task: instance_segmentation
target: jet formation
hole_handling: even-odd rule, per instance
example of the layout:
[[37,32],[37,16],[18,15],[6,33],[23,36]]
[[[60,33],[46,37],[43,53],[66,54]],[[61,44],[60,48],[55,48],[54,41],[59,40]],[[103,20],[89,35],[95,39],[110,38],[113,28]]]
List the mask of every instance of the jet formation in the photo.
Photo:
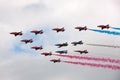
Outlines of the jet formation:
[[34,41],[31,39],[24,39],[20,41],[23,42],[27,44],[28,43],[32,43]]
[[[86,27],[88,26],[78,26],[74,28],[80,31],[83,31],[90,30]],[[45,33],[44,32],[43,30],[31,30],[30,33],[32,33],[36,35],[41,34]],[[64,32],[65,30],[65,28],[64,27],[60,28],[56,27],[58,28],[54,28],[51,30],[58,32],[56,33],[60,32]],[[59,47],[57,48],[66,47],[68,46],[68,42],[63,43],[56,44],[54,45]],[[68,54],[68,50],[58,50],[54,52],[57,54]],[[18,32],[11,32],[9,33],[15,36],[15,37],[18,36],[22,36],[23,35],[22,31]],[[99,25],[96,27],[103,29],[101,30],[105,29],[109,29],[110,28],[109,24],[105,25]],[[70,43],[74,46],[78,45],[82,45],[83,43],[82,39],[81,41],[75,41]],[[20,41],[25,43],[25,44],[29,43],[33,43],[33,39],[23,39]],[[89,52],[86,50],[74,50],[74,52],[79,52],[77,53],[83,54],[83,53],[87,54]],[[31,49],[40,50],[44,49],[43,48],[42,46],[32,46]],[[41,54],[41,55],[48,56],[54,55],[51,53],[53,52],[44,52],[42,53]],[[59,62],[61,62],[61,60],[59,59],[51,59],[50,61],[54,63]]]
[[67,54],[67,50],[63,50],[59,51],[55,51],[56,53],[63,54]]
[[51,59],[50,61],[54,63],[59,62],[61,62],[60,58],[58,59]]
[[81,54],[83,53],[87,54],[89,52],[86,50],[76,50],[73,52],[77,52]]
[[23,35],[22,31],[20,32],[11,32],[9,33],[15,36],[19,36],[17,35],[22,36]]
[[35,35],[39,34],[43,34],[43,30],[33,30],[29,32],[36,34]]
[[52,52],[45,52],[41,53],[41,55],[50,56],[52,55]]
[[105,29],[109,29],[110,28],[109,24],[105,25],[98,25],[97,27],[101,28],[102,30]]
[[65,31],[64,27],[60,28],[53,28],[52,30],[56,31],[57,32],[64,32]]
[[73,44],[75,46],[79,44],[80,45],[84,44],[83,43],[82,40],[81,41],[75,42],[71,42],[71,44]]
[[30,48],[37,50],[42,50],[43,49],[42,46],[34,46]]
[[77,29],[80,31],[85,30],[86,32],[87,28],[85,25],[85,27],[79,26],[74,28]]
[[59,47],[58,48],[64,47],[69,45],[68,44],[66,41],[65,43],[57,44],[54,45]]
[[[91,30],[86,27],[88,26],[78,26],[74,28],[78,30],[81,31]],[[41,34],[45,33],[44,32],[43,30],[31,30],[30,33],[32,33],[36,35]],[[64,27],[60,28],[56,27],[58,28],[54,28],[51,30],[58,32],[56,33],[60,32],[64,32],[65,30],[65,28]],[[66,47],[68,46],[68,42],[63,43],[56,44],[54,45],[59,47],[57,48]],[[54,52],[57,54],[68,54],[68,50],[58,50]],[[15,37],[18,36],[22,36],[23,34],[23,32],[21,31],[19,32],[11,32],[9,33],[15,36]],[[109,24],[105,25],[99,25],[96,27],[103,29],[101,30],[105,29],[109,29],[110,28]],[[83,44],[82,40],[80,41],[75,41],[70,43],[74,46],[78,45],[82,45]],[[25,44],[29,43],[33,43],[33,39],[23,39],[20,41],[25,43]],[[83,53],[87,54],[89,52],[86,50],[74,50],[74,52],[79,52],[77,53],[83,54]],[[32,46],[31,49],[40,50],[44,49],[43,48],[42,46]],[[48,56],[54,55],[51,53],[53,52],[42,52],[41,55]],[[61,62],[60,58],[58,59],[51,59],[50,61],[54,63],[56,63],[59,62],[57,63]]]

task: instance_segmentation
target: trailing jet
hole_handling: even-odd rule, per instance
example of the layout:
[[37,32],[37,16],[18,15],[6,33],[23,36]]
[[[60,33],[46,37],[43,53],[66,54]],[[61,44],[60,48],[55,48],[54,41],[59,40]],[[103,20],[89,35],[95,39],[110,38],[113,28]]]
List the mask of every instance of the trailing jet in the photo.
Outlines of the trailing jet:
[[20,32],[13,32],[9,33],[15,35],[13,36],[18,36],[19,34],[19,36],[23,35],[22,31]]
[[21,41],[21,42],[25,42],[27,44],[28,43],[32,43],[34,41],[31,39],[24,39],[22,40]]
[[35,35],[39,34],[43,34],[43,30],[33,30],[29,32],[34,33],[35,33]]
[[55,44],[56,47],[57,45],[59,49],[60,48],[64,46],[68,46],[68,45],[67,41],[66,43],[59,44]]
[[67,50],[64,50],[60,51],[56,51],[54,52],[61,54],[65,54],[63,53],[67,54]]
[[59,59],[52,59],[49,61],[56,63],[57,62],[61,62],[61,60]]
[[50,56],[52,55],[52,52],[45,52],[41,53],[41,55]]
[[87,54],[89,52],[86,50],[81,51],[83,50],[76,50],[73,52],[79,52],[81,55],[83,53]]
[[74,28],[77,29],[80,31],[85,30],[86,32],[87,28],[86,26],[84,27],[79,26]]
[[64,32],[65,31],[64,27],[60,28],[53,28],[52,30],[56,31],[57,32]]
[[80,45],[84,43],[81,41],[77,41],[79,42],[74,42],[70,43],[73,44],[75,46],[79,44],[80,44]]
[[109,24],[105,25],[98,25],[97,27],[101,28],[102,29],[109,29],[110,28]]
[[31,47],[32,49],[39,50],[43,49],[42,46],[35,46]]

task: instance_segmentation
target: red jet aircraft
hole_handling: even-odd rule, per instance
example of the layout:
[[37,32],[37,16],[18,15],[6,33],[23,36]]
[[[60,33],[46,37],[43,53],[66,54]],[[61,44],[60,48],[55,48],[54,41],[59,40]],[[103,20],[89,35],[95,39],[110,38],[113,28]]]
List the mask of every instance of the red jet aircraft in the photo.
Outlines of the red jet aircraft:
[[41,54],[41,55],[50,56],[53,54],[50,52],[44,52],[42,53]]
[[104,28],[109,29],[110,28],[109,24],[105,25],[98,25],[97,27],[101,28],[102,29],[106,29]]
[[61,62],[61,60],[59,59],[53,59],[49,61],[56,63],[57,62]]
[[78,31],[85,30],[86,32],[87,28],[85,25],[85,27],[77,26],[79,27],[76,27],[74,28],[80,30]]
[[53,28],[52,30],[56,31],[57,32],[64,32],[65,31],[64,27],[62,28]]
[[21,35],[19,36],[23,35],[22,31],[20,32],[13,32],[9,33],[12,34],[16,36]]
[[22,40],[21,41],[21,42],[25,42],[27,44],[28,43],[32,43],[34,41],[31,39],[24,39]]
[[87,54],[89,52],[86,50],[82,50],[84,51],[78,50],[73,51],[75,52],[79,52],[80,54],[84,53]]
[[39,34],[43,34],[43,30],[34,30],[29,32],[34,33],[35,33],[35,35]]
[[35,46],[31,47],[32,49],[39,50],[43,49],[42,46]]

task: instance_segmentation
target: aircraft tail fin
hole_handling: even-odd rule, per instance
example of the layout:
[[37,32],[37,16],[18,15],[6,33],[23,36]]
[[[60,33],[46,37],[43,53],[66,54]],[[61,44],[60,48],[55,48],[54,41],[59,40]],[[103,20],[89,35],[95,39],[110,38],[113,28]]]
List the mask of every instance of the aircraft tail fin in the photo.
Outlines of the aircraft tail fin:
[[64,27],[62,27],[62,30],[65,31]]
[[108,25],[110,24],[105,25],[107,26],[107,28],[111,27]]
[[23,35],[22,30],[21,32],[20,30],[19,35]]
[[74,43],[73,46],[76,46],[78,44]]
[[68,53],[67,49],[66,51],[65,49],[65,53]]
[[42,32],[43,34],[43,30],[39,30]]
[[108,26],[109,26],[109,24],[105,25]]
[[58,58],[59,62],[61,62],[60,57],[59,60]]
[[52,54],[52,52],[49,53]]

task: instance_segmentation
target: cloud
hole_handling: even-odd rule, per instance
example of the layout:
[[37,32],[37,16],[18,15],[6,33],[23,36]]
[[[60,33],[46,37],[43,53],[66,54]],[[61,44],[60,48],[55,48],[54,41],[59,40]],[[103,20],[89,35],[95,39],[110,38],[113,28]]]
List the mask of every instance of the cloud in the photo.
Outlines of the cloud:
[[[73,65],[61,63],[59,64],[53,64],[48,61],[53,58],[59,58],[57,57],[45,57],[40,55],[41,51],[37,51],[29,50],[30,46],[39,44],[44,46],[46,51],[51,51],[60,50],[54,46],[54,44],[68,41],[69,45],[68,47],[62,48],[60,49],[67,49],[69,50],[69,54],[80,55],[75,53],[74,54],[73,50],[80,49],[88,49],[89,53],[88,55],[97,56],[110,57],[119,58],[119,49],[110,48],[94,47],[89,46],[85,45],[86,43],[90,43],[109,44],[114,45],[112,44],[118,45],[120,44],[119,40],[119,36],[115,36],[102,34],[89,31],[84,31],[80,32],[74,29],[74,27],[79,26],[86,26],[89,28],[97,28],[96,26],[100,24],[109,24],[112,26],[118,26],[120,25],[119,14],[119,8],[117,4],[116,6],[116,1],[112,0],[103,0],[99,1],[95,0],[87,1],[89,0],[64,0],[58,1],[54,0],[50,1],[46,0],[28,0],[30,1],[16,0],[18,1],[11,0],[11,3],[7,0],[1,0],[0,3],[0,29],[1,27],[0,33],[1,31],[0,37],[1,35],[0,48],[1,53],[0,56],[0,70],[1,70],[0,74],[0,78],[3,80],[34,80],[32,79],[39,80],[37,79],[46,80],[69,80],[77,79],[90,80],[96,80],[100,79],[105,80],[119,80],[120,78],[119,76],[120,72],[118,71],[114,71],[106,69],[98,68],[93,68]],[[35,43],[34,44],[24,45],[17,41],[19,41],[24,38],[29,38],[31,37],[35,39]],[[46,32],[42,35],[35,36],[29,33],[29,31],[35,29],[42,29]],[[22,31],[26,34],[25,35],[21,37],[15,37],[13,36],[8,33],[12,31]],[[63,33],[57,33],[51,30],[51,29],[55,27],[65,27],[66,31]],[[83,40],[84,44],[84,45],[80,46],[76,46],[76,47],[71,45],[70,42],[74,41],[78,41],[79,40]],[[18,52],[16,52],[16,47],[18,50]],[[19,50],[23,50],[24,48],[25,52]]]

